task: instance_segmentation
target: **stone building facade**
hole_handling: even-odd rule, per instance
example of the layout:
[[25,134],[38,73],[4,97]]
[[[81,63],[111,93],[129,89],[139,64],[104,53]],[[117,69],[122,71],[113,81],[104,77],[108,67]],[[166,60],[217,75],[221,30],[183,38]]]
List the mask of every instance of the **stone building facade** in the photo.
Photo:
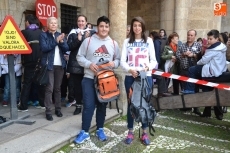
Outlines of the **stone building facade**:
[[214,8],[214,3],[218,3],[222,2],[227,3],[227,6],[230,6],[230,0],[172,0],[128,0],[128,14],[127,12],[128,24],[129,24],[131,20],[134,16],[142,16],[145,20],[147,27],[149,31],[162,29],[166,29],[167,35],[175,31],[179,34],[181,41],[186,41],[186,34],[187,30],[192,29],[197,30],[197,37],[206,37],[207,32],[212,29],[217,29],[221,31],[221,32],[226,31],[230,31],[230,14],[229,10],[226,17],[214,16],[213,10]]
[[[121,49],[123,41],[126,37],[126,25],[130,23],[131,19],[136,16],[139,16],[143,17],[146,23],[147,31],[158,30],[162,28],[166,30],[167,34],[169,34],[175,31],[179,34],[181,41],[186,41],[186,34],[188,29],[196,29],[199,37],[206,37],[206,33],[211,29],[217,29],[221,31],[226,31],[230,32],[230,13],[228,13],[226,17],[216,17],[213,13],[213,4],[216,2],[226,2],[228,7],[230,4],[230,0],[161,0],[54,0],[57,6],[58,10],[59,27],[61,30],[61,19],[60,15],[61,11],[61,4],[78,7],[78,14],[83,14],[87,16],[89,22],[95,25],[98,17],[103,15],[107,16],[111,19],[110,34],[118,43]],[[21,29],[24,29],[24,22],[25,12],[30,13],[35,11],[35,0],[1,0],[0,5],[0,21],[2,21],[6,15],[11,14]],[[120,80],[120,86],[122,90],[119,106],[123,111],[125,115],[127,108],[126,100],[126,96],[124,88],[124,76],[121,69],[117,70]]]

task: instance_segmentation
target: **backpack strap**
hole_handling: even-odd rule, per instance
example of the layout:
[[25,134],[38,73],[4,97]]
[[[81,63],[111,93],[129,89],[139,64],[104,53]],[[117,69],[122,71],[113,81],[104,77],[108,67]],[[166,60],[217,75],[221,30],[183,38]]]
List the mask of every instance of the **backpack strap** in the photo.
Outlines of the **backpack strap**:
[[89,37],[89,40],[87,46],[87,50],[85,51],[88,51],[88,48],[90,43],[91,37]]
[[118,100],[116,98],[116,104],[117,112],[119,113]]
[[155,132],[155,130],[152,124],[154,123],[152,122],[150,123],[149,124],[149,132],[151,136],[153,136],[155,135],[151,132]]
[[140,103],[140,107],[142,107],[142,100],[143,96],[144,84],[144,80],[146,77],[146,73],[144,71],[140,71],[139,73],[141,80],[141,92]]
[[[116,98],[116,108],[118,113],[120,113],[119,110],[118,104],[118,100]],[[111,102],[110,100],[109,104],[109,108],[112,109]]]
[[[89,40],[87,46],[87,51],[90,43],[91,37],[89,37]],[[114,39],[112,39],[113,45],[114,45],[114,49],[115,51],[115,46]]]
[[115,46],[114,39],[111,40],[113,40],[114,49],[115,51]]

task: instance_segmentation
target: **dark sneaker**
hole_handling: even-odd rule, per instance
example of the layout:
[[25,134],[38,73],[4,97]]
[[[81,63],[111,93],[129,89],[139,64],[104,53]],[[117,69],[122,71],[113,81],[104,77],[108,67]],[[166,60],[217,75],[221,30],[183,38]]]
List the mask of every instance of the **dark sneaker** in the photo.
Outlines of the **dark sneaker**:
[[106,141],[107,140],[107,136],[105,135],[104,130],[103,128],[99,128],[96,132],[96,135],[100,141]]
[[46,119],[49,121],[53,121],[53,118],[51,114],[46,114]]
[[81,130],[79,134],[78,134],[73,142],[77,144],[81,144],[86,141],[90,139],[89,133],[87,133],[83,130]]
[[149,145],[150,143],[149,137],[148,137],[147,133],[143,133],[141,138],[141,142],[145,145]]
[[133,132],[128,132],[128,134],[125,140],[126,145],[127,144],[131,144],[134,139],[134,135]]
[[70,107],[74,104],[76,104],[76,103],[75,99],[73,102],[70,102],[66,103],[66,107]]
[[38,101],[34,101],[31,105],[36,107],[40,106]]
[[202,115],[198,108],[194,108],[193,110],[193,114],[194,113],[199,116],[201,116]]
[[65,103],[66,99],[67,98],[63,97],[61,99],[61,103]]
[[81,113],[81,107],[82,109],[81,105],[77,105],[75,110],[73,114],[73,115],[77,115]]
[[29,110],[27,109],[23,109],[19,107],[18,106],[18,111],[21,112],[27,112]]
[[7,105],[8,107],[8,102],[4,101],[2,102],[2,106],[6,107]]
[[28,101],[27,104],[29,106],[33,104],[33,102],[32,101]]
[[56,113],[57,117],[62,117],[63,115],[60,110],[55,110],[55,115]]

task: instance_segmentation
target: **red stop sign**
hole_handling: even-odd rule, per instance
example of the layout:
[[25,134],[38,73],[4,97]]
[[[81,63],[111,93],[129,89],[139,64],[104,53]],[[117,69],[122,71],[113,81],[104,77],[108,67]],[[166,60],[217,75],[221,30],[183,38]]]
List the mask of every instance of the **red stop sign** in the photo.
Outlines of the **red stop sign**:
[[38,19],[39,19],[43,26],[46,26],[47,24],[47,18],[52,17],[56,17],[57,19],[57,9],[56,5],[53,0],[36,0],[36,4],[35,2],[36,8],[36,15]]

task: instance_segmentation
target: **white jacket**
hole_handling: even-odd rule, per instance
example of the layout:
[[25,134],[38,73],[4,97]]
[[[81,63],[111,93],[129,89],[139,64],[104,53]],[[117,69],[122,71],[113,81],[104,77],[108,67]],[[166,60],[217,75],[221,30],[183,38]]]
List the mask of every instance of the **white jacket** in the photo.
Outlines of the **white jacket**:
[[227,47],[222,43],[216,43],[208,48],[205,52],[205,53],[202,57],[197,63],[199,65],[204,65],[202,69],[202,77],[218,77],[224,72],[227,70],[226,61],[226,53]]
[[[21,71],[22,67],[21,60],[21,55],[19,54],[14,54],[14,70],[16,74],[16,76],[21,76],[22,74],[22,69]],[[4,55],[0,55],[0,64],[1,62],[2,72],[0,73],[4,74],[8,74],[8,63],[7,56],[4,57]]]

